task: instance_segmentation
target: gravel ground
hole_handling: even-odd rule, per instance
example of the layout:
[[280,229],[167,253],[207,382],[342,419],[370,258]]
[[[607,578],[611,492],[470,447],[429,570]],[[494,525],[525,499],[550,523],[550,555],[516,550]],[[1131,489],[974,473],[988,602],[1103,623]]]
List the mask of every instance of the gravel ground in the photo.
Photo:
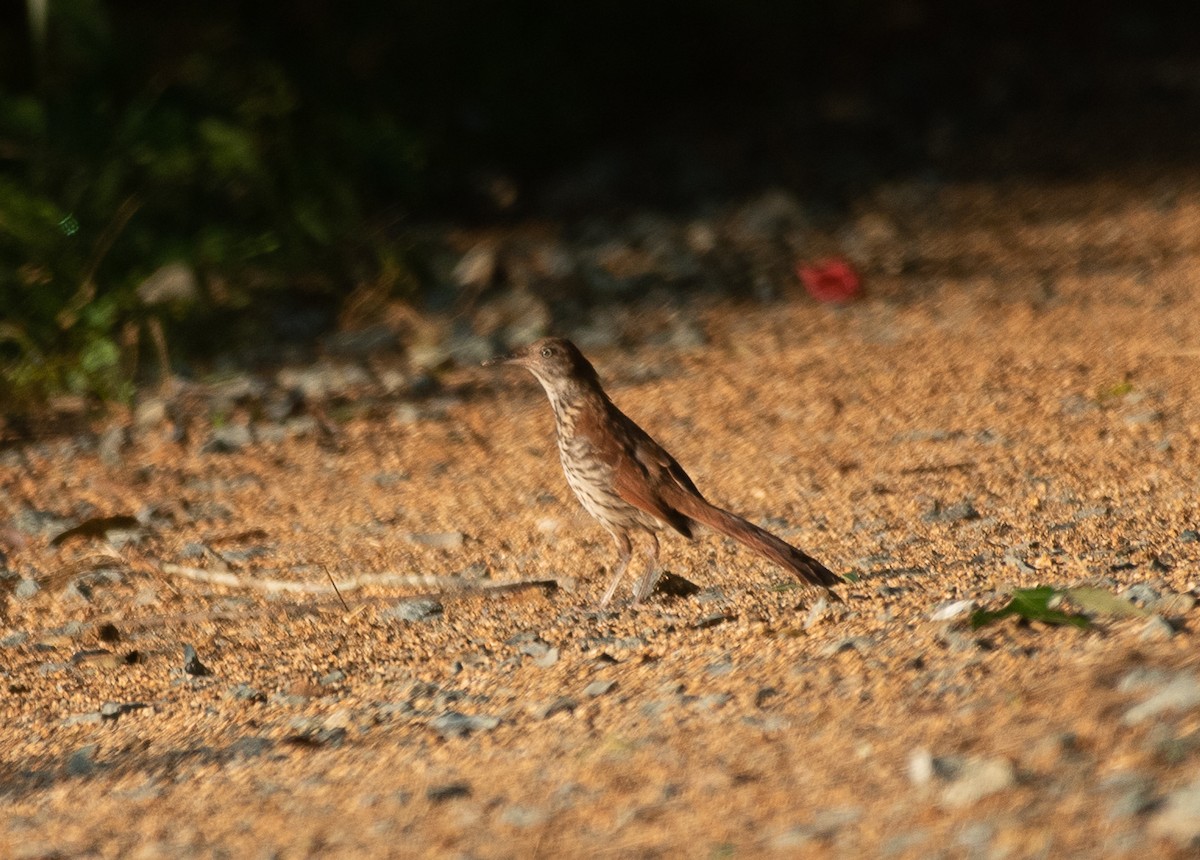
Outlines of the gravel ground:
[[[1200,847],[1200,668],[1194,635],[1200,615],[1200,406],[1200,196],[1194,182],[1089,181],[1052,187],[904,186],[879,191],[836,235],[821,237],[792,217],[657,225],[684,250],[638,258],[609,246],[602,259],[561,237],[461,237],[460,285],[538,241],[596,265],[560,265],[559,274],[604,270],[635,293],[665,265],[695,278],[692,264],[735,235],[753,300],[699,285],[693,297],[564,313],[536,278],[520,299],[483,297],[450,347],[429,335],[393,367],[354,357],[152,393],[90,432],[11,444],[0,453],[0,566],[8,594],[0,637],[0,855],[15,857],[598,856],[1185,857]],[[851,578],[832,603],[726,539],[664,537],[665,586],[643,605],[595,611],[614,554],[608,536],[577,507],[558,468],[550,411],[532,378],[471,367],[468,357],[553,324],[583,340],[615,400],[672,451],[710,499],[767,526]],[[791,254],[843,252],[865,273],[866,296],[844,307],[814,303],[789,273]],[[1015,590],[1051,585],[1087,628],[1008,617],[975,629],[973,612],[1004,607]],[[744,250],[773,235],[784,237],[758,256]]]

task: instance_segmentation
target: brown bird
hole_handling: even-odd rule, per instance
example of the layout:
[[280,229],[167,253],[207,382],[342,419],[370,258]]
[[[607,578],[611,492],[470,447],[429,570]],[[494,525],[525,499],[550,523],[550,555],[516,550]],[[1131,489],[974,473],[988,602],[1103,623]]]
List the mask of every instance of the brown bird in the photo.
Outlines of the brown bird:
[[657,533],[665,524],[691,540],[699,523],[736,540],[809,583],[827,588],[843,580],[815,559],[747,520],[709,503],[674,458],[614,405],[602,388],[596,370],[572,342],[559,338],[544,338],[511,353],[482,362],[486,366],[509,364],[527,368],[545,388],[555,415],[559,452],[567,481],[585,509],[609,531],[617,545],[618,565],[599,605],[608,605],[631,560],[633,534],[643,530],[652,540],[647,567],[634,589],[635,604],[648,596],[659,578]]

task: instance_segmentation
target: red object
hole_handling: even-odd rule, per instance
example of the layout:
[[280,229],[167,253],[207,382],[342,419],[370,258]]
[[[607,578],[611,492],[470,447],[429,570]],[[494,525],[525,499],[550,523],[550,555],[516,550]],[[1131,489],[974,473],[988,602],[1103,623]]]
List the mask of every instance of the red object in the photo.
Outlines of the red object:
[[818,301],[835,303],[848,302],[859,294],[862,284],[860,276],[849,262],[841,258],[829,258],[810,265],[797,264],[797,274],[809,294]]

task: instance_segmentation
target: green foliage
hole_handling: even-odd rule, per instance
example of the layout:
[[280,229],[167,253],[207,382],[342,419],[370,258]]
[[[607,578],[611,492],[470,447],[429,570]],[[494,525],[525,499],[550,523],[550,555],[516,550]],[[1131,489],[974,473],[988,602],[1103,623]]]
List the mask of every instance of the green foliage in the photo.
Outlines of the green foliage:
[[[215,6],[200,14],[105,4],[93,0],[51,2],[46,43],[26,85],[0,89],[0,404],[59,390],[121,398],[129,391],[129,371],[146,344],[145,326],[152,316],[166,325],[171,346],[229,328],[207,323],[284,288],[334,296],[377,274],[377,267],[395,254],[366,222],[371,212],[415,188],[423,147],[392,119],[348,102],[339,91],[306,104],[299,94],[319,73],[310,60],[272,45],[235,7]],[[195,272],[201,288],[193,300],[167,308],[147,305],[138,295],[138,284],[168,262],[181,262]],[[0,36],[0,50],[13,47],[15,36]]]
[[1010,603],[998,610],[976,610],[971,617],[971,626],[976,629],[1007,617],[1014,616],[1027,621],[1036,621],[1053,625],[1069,625],[1082,628],[1090,627],[1091,622],[1085,615],[1065,612],[1053,606],[1062,597],[1062,593],[1049,586],[1034,587],[1036,588],[1014,590]]

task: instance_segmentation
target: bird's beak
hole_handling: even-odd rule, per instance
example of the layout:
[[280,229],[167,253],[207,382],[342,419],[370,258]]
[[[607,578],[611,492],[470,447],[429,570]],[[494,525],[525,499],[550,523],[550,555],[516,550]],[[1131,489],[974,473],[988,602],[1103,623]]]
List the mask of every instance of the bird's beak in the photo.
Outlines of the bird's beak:
[[523,364],[524,357],[519,351],[506,354],[490,358],[482,362],[482,366],[489,367],[507,364]]

